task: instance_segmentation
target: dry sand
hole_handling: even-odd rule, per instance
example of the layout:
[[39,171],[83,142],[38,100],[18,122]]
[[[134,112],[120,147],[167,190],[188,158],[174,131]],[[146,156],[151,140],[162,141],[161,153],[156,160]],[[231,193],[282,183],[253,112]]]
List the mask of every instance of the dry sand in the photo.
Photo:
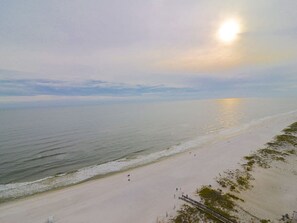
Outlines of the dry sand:
[[[181,203],[177,198],[177,194],[180,193],[180,189],[186,194],[192,195],[198,187],[214,183],[214,177],[220,173],[227,169],[235,169],[242,157],[257,149],[269,141],[284,128],[297,120],[297,116],[296,113],[293,114],[267,120],[253,126],[238,133],[227,136],[218,137],[216,141],[210,144],[202,146],[194,150],[183,153],[152,164],[109,176],[101,179],[91,181],[67,188],[38,195],[0,205],[0,223],[16,223],[20,222],[37,223],[47,222],[48,218],[56,222],[66,223],[83,222],[126,223],[147,223],[156,222],[157,218],[161,219],[167,215],[172,215]],[[130,181],[128,181],[128,174],[130,174]]]
[[287,214],[292,218],[293,211],[297,211],[297,159],[294,155],[287,158],[286,162],[274,162],[271,168],[265,169],[261,168],[257,168],[253,174],[255,181],[252,182],[253,188],[247,191],[241,192],[240,197],[246,201],[240,205],[245,209],[245,210],[262,219],[270,219],[276,222],[284,215]]

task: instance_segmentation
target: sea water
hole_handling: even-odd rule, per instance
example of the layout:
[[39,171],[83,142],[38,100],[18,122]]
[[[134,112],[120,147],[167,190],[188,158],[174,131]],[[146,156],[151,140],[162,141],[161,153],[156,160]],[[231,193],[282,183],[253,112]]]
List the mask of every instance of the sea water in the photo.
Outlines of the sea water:
[[239,131],[261,121],[290,113],[297,110],[297,99],[233,99],[201,100],[166,102],[103,104],[90,106],[4,109],[0,110],[0,200],[15,198],[78,183],[90,179],[152,162],[208,143],[220,134]]

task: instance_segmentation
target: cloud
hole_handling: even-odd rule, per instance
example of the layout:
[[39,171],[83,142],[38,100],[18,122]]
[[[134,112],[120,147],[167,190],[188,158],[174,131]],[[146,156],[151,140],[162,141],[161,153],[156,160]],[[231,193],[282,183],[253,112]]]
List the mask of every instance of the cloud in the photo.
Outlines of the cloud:
[[[296,82],[297,83],[295,67],[280,66],[262,70],[256,69],[250,69],[240,75],[223,78],[218,78],[210,76],[195,76],[189,75],[182,78],[186,84],[182,87],[173,87],[162,85],[148,85],[130,84],[118,82],[110,82],[99,80],[75,81],[68,81],[41,79],[4,79],[0,80],[0,104],[5,105],[20,103],[41,103],[61,104],[70,103],[70,104],[118,101],[136,101],[159,100],[195,99],[208,98],[241,97],[271,97],[275,96],[282,97],[291,97],[297,94]],[[256,75],[249,75],[256,72]]]
[[[0,93],[2,97],[30,97],[35,98],[49,96],[56,99],[60,97],[147,97],[153,95],[165,98],[212,97],[224,95],[232,97],[240,96],[277,94],[275,89],[285,89],[280,94],[296,94],[294,86],[297,80],[288,81],[296,72],[297,47],[296,43],[297,29],[296,12],[297,2],[289,0],[280,1],[274,0],[254,3],[249,0],[238,1],[234,0],[221,1],[197,0],[178,1],[178,0],[127,1],[115,0],[80,0],[66,1],[62,0],[44,1],[29,0],[25,2],[20,0],[12,1],[3,0],[0,4]],[[215,37],[219,26],[225,19],[237,17],[242,26],[242,32],[236,42],[227,46],[220,44]],[[274,75],[278,75],[278,83],[270,78]],[[256,89],[255,85],[261,85],[265,92]],[[240,86],[245,89],[240,91]]]
[[43,96],[47,95],[54,96],[116,96],[120,97],[131,96],[140,96],[146,94],[152,94],[167,93],[171,91],[176,91],[180,89],[176,88],[168,87],[160,85],[153,86],[145,85],[132,85],[121,83],[114,83],[98,80],[91,80],[78,82],[62,81],[55,80],[37,79],[15,79],[11,80],[7,79],[2,79],[4,80],[0,80],[1,87],[0,88],[0,96],[37,96],[41,95]]

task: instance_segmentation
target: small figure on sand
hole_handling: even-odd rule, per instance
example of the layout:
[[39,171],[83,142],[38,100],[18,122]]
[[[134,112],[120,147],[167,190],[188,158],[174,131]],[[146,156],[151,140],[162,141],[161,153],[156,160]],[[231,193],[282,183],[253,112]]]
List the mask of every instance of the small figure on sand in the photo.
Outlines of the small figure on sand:
[[47,222],[48,223],[54,223],[54,216],[49,216]]

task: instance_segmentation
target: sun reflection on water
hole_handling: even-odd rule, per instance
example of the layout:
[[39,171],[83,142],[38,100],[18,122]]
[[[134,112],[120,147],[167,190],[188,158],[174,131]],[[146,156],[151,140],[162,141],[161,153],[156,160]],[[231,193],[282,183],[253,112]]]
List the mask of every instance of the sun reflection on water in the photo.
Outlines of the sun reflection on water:
[[223,127],[231,127],[239,123],[239,120],[241,116],[241,112],[242,104],[243,99],[239,98],[227,98],[223,99],[219,99],[217,100],[219,107],[221,116],[220,114],[220,117],[219,122],[221,123]]

